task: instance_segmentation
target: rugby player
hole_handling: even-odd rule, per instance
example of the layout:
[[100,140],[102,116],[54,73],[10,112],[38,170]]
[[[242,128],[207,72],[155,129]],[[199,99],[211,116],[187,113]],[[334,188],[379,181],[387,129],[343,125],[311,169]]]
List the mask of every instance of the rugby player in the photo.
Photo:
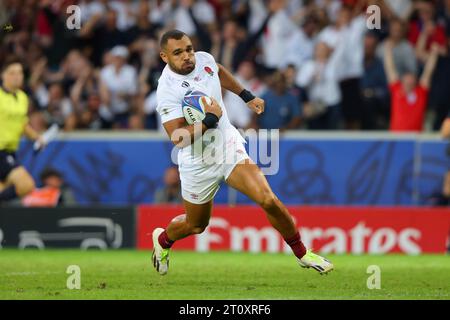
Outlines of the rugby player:
[[[189,236],[202,233],[208,225],[213,205],[213,199],[219,187],[219,183],[224,180],[227,184],[246,195],[260,206],[265,212],[272,226],[276,229],[291,248],[301,267],[312,268],[324,275],[333,269],[333,264],[328,260],[314,253],[305,247],[293,220],[287,209],[272,191],[262,171],[249,157],[244,147],[245,140],[229,121],[222,98],[222,89],[228,90],[240,96],[247,104],[249,108],[258,114],[264,113],[264,101],[242,87],[230,72],[215,61],[208,52],[195,52],[190,38],[181,31],[171,30],[162,35],[160,56],[166,65],[159,80],[157,91],[157,109],[164,127],[172,142],[181,148],[178,154],[178,160],[185,213],[174,218],[166,228],[157,228],[152,232],[153,246],[152,260],[155,268],[162,276],[168,272],[169,262],[169,251],[174,242]],[[205,105],[205,119],[197,125],[188,125],[183,115],[181,103],[187,91],[195,89],[211,97],[212,103]],[[224,139],[214,139],[215,148],[224,150],[221,160],[215,163],[209,163],[203,159],[203,150],[196,150],[196,140],[205,137],[209,132],[218,130]]]

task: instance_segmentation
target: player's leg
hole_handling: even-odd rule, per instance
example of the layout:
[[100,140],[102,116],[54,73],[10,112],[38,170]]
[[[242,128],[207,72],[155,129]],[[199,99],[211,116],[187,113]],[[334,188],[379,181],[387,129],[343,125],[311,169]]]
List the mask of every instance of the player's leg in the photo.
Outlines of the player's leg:
[[204,203],[195,204],[188,201],[184,200],[185,213],[174,218],[165,229],[161,228],[156,228],[153,232],[152,236],[153,242],[153,248],[152,259],[154,267],[161,275],[165,275],[167,273],[169,265],[169,251],[176,240],[182,239],[191,235],[202,233],[208,225],[211,213],[213,202],[212,198]]
[[198,234],[204,231],[209,222],[214,197],[219,188],[220,176],[218,173],[218,165],[202,166],[180,166],[181,193],[184,203],[185,213],[174,218],[165,229],[161,228],[156,228],[153,232],[152,236],[153,240],[153,263],[158,272],[162,275],[166,274],[168,269],[168,255],[171,247],[175,241],[194,234]]
[[206,203],[202,204],[195,204],[184,200],[184,207],[186,213],[178,216],[173,219],[169,224],[165,230],[166,235],[168,240],[173,243],[174,241],[179,240],[194,234],[201,234],[208,225],[211,214],[212,206],[214,201],[211,200]]
[[[282,235],[284,239],[289,239],[293,237],[298,233],[293,220],[287,209],[272,191],[261,169],[249,159],[236,165],[226,181],[227,184],[248,196],[251,199],[263,208],[266,213],[268,219],[274,228]],[[301,245],[299,255],[304,255],[306,249]]]
[[292,218],[287,209],[272,191],[264,175],[258,166],[249,159],[245,159],[236,165],[226,180],[227,184],[243,193],[262,207],[266,213],[268,219],[274,228],[279,231],[286,242],[291,248],[301,265],[305,267],[312,267],[320,273],[327,273],[333,269],[333,265],[327,260],[317,255],[306,249],[302,241],[299,233]]
[[4,187],[0,193],[0,202],[12,200],[18,197],[23,197],[35,189],[35,185],[34,181],[32,177],[22,165],[13,169],[8,173],[4,182]]

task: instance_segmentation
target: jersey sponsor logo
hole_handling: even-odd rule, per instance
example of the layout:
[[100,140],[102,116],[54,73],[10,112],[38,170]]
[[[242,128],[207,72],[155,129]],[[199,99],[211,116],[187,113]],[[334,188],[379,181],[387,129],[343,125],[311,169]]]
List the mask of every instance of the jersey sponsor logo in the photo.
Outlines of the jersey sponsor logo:
[[186,81],[183,81],[181,86],[185,88],[187,88],[191,85]]
[[169,114],[169,110],[166,108],[164,108],[163,110],[162,108],[161,115],[165,115]]
[[198,200],[199,196],[198,194],[191,193],[190,195],[191,199]]
[[208,66],[205,66],[204,69],[210,76],[213,76],[214,74],[213,70]]
[[[295,221],[302,221],[299,231],[306,247],[313,247],[317,252],[342,254],[346,253],[357,254],[373,254],[400,253],[414,255],[425,253],[442,253],[447,250],[448,240],[448,225],[441,223],[448,220],[449,214],[448,209],[424,208],[413,210],[407,208],[353,207],[326,207],[290,206],[290,212]],[[251,206],[235,206],[230,213],[230,206],[215,206],[214,215],[209,222],[208,228],[201,234],[192,239],[180,242],[176,249],[188,249],[203,252],[215,250],[247,251],[254,252],[279,252],[292,253],[291,249],[277,232],[260,213],[260,208]],[[153,248],[148,233],[158,226],[167,224],[169,217],[178,215],[181,208],[177,207],[170,208],[166,206],[141,206],[139,219],[141,227],[138,248]]]

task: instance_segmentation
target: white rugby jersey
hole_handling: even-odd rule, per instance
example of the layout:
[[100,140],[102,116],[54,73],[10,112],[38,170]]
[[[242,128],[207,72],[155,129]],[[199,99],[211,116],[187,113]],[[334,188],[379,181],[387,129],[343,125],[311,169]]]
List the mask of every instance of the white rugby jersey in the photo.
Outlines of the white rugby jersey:
[[[166,65],[158,81],[157,96],[157,111],[161,118],[162,123],[179,118],[184,118],[182,107],[182,101],[185,94],[188,90],[198,90],[216,99],[222,109],[222,115],[217,128],[222,134],[223,139],[216,142],[214,147],[225,147],[225,143],[230,143],[231,140],[245,142],[237,129],[230,123],[222,97],[222,91],[218,74],[219,70],[214,58],[208,53],[199,51],[195,53],[196,65],[194,70],[189,75],[181,75],[174,72]],[[194,145],[190,145],[181,149],[179,155],[183,157],[183,161],[188,160],[192,163],[197,164],[201,162],[202,158],[202,151],[197,148],[194,149]],[[205,135],[203,139],[209,141]],[[202,146],[204,151],[205,145]]]

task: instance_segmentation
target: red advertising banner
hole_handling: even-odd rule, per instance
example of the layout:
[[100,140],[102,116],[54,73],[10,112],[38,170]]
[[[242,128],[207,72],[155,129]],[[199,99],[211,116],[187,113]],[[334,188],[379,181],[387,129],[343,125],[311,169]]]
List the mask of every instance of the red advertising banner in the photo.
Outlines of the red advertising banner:
[[[396,253],[414,254],[427,253],[444,253],[447,249],[450,227],[450,210],[446,208],[439,209],[431,208],[408,208],[404,207],[390,208],[364,207],[319,207],[299,206],[289,208],[306,246],[322,253],[349,253],[358,254],[367,253],[371,254]],[[261,208],[252,206],[215,206],[208,228],[201,234],[177,241],[173,248],[178,249],[202,251],[221,250],[261,252],[290,252],[290,250],[276,230],[272,228]],[[155,227],[166,227],[172,218],[183,213],[183,208],[175,206],[140,206],[138,210],[138,227],[137,242],[138,248],[149,250],[152,246],[151,233]]]

